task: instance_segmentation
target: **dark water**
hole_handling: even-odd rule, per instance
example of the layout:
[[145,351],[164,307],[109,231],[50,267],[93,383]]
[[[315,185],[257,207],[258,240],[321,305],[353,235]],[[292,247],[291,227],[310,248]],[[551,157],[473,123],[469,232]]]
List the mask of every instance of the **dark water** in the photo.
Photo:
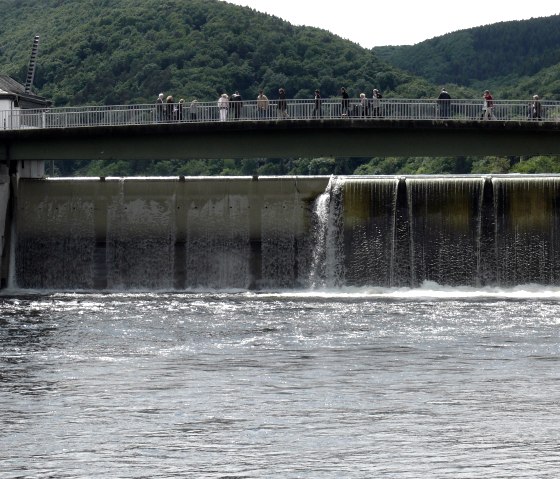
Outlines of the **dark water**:
[[444,289],[429,285],[417,290],[380,290],[367,289],[308,293],[92,294],[6,294],[0,298],[0,478],[86,477],[133,478],[172,477],[235,478],[356,478],[373,477],[424,478],[557,477],[560,469],[560,290],[535,287],[506,290]]

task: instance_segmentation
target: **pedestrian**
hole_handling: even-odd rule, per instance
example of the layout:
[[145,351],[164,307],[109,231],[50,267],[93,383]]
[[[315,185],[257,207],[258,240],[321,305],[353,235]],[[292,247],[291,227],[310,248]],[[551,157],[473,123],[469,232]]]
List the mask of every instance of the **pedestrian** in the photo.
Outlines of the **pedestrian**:
[[241,94],[237,91],[236,90],[232,96],[231,95],[230,102],[230,108],[232,109],[233,113],[233,118],[236,119],[240,119],[241,115],[242,106],[243,106]]
[[439,114],[441,118],[449,118],[450,114],[450,106],[451,96],[443,87],[438,97],[438,104]]
[[263,90],[259,90],[259,94],[257,97],[257,107],[258,117],[261,118],[268,118],[269,102],[268,97],[265,95]]
[[173,96],[169,95],[166,99],[166,117],[167,121],[173,121],[174,111],[174,101]]
[[341,93],[342,100],[341,102],[342,114],[343,118],[348,116],[349,102],[349,96],[345,87],[341,87]]
[[229,98],[227,94],[228,93],[223,93],[218,100],[219,116],[220,121],[226,121],[228,117],[229,102]]
[[483,100],[484,100],[483,104],[482,113],[481,119],[486,120],[490,119],[495,120],[496,118],[493,112],[494,107],[493,98],[489,90],[485,90],[483,96]]
[[180,99],[177,106],[176,113],[176,120],[180,122],[184,121],[183,120],[183,112],[185,99]]
[[368,115],[368,100],[365,93],[360,93],[359,114],[359,115],[363,117]]
[[316,89],[314,93],[314,104],[313,117],[315,118],[319,118],[323,115],[321,111],[322,109],[321,105],[322,101],[320,91],[319,89]]
[[375,117],[381,116],[381,109],[380,100],[382,97],[382,95],[378,89],[373,89],[372,93],[371,110],[372,116]]
[[198,106],[198,102],[196,98],[191,101],[189,108],[189,112],[190,118],[191,121],[195,121],[197,120]]
[[542,106],[538,95],[533,95],[533,101],[531,105],[531,115],[532,119],[539,121],[542,119]]
[[278,116],[281,118],[288,118],[287,107],[285,88],[280,88],[278,94]]
[[164,117],[164,94],[160,92],[156,100],[156,121],[160,122],[163,121]]

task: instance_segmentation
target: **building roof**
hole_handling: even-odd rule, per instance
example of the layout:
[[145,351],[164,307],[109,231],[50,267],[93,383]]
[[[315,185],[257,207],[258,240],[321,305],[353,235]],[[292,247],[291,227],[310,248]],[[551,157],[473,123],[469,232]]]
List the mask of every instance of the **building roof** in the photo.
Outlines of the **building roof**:
[[33,94],[25,92],[25,88],[26,87],[7,75],[0,74],[0,97],[9,98],[16,100],[20,103],[22,108],[34,108],[44,106],[50,106],[52,102],[42,97]]
[[25,94],[25,87],[7,75],[0,74],[0,89],[7,93]]

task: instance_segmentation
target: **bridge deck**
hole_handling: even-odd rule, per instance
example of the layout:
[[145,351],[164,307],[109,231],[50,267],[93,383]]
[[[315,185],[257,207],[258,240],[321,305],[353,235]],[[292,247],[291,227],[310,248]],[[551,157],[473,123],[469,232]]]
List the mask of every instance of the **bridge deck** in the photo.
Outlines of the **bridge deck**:
[[[441,118],[441,111],[433,100],[391,100],[383,104],[382,116],[374,116],[372,108],[358,115],[342,115],[340,101],[323,102],[320,116],[315,112],[313,102],[290,100],[288,104],[289,118],[277,118],[277,105],[271,104],[264,114],[258,111],[255,102],[245,102],[238,119],[230,109],[227,121],[219,121],[219,113],[214,103],[200,104],[196,118],[187,117],[187,108],[181,118],[159,118],[153,105],[139,105],[20,111],[18,119],[4,117],[5,129],[0,130],[0,160],[52,160],[145,159],[240,158],[418,156],[560,155],[560,102],[547,102],[539,121],[527,118],[527,102],[496,102],[494,120],[480,120],[480,102],[454,100],[447,118]],[[350,111],[359,113],[355,106],[351,104]]]

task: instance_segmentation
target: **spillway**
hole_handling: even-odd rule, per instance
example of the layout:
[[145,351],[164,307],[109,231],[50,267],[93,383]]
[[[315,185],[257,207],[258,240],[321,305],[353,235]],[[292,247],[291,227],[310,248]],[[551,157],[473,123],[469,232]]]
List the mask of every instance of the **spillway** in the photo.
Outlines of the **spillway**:
[[468,176],[296,177],[20,179],[11,217],[11,286],[24,289],[85,290],[311,289],[353,286],[415,287],[428,280],[447,286],[512,286],[529,283],[560,285],[560,231],[559,224],[560,178],[556,176]]

